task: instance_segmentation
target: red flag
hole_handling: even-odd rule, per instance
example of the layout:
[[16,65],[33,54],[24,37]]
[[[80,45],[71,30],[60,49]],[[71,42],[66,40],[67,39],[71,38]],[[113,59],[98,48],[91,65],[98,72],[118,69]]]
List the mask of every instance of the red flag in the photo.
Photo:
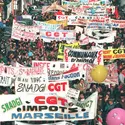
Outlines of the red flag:
[[119,17],[118,7],[115,7],[115,12],[114,13],[117,20]]

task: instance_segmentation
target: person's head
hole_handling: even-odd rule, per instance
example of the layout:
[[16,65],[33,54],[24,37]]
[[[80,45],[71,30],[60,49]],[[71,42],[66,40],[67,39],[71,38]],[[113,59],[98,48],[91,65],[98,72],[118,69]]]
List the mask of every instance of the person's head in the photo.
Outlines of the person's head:
[[81,84],[84,84],[84,79],[81,78],[80,81]]
[[79,97],[80,99],[84,99],[84,93],[80,93]]
[[112,98],[108,100],[109,105],[111,105],[115,102],[114,101]]

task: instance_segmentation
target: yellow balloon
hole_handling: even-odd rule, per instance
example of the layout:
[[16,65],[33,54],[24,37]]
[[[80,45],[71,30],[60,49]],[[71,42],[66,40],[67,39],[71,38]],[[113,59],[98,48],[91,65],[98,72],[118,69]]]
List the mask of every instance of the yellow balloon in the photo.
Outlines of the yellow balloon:
[[100,65],[95,66],[91,71],[90,74],[92,78],[94,81],[99,83],[103,82],[106,78],[108,74],[108,70],[104,67],[106,66]]

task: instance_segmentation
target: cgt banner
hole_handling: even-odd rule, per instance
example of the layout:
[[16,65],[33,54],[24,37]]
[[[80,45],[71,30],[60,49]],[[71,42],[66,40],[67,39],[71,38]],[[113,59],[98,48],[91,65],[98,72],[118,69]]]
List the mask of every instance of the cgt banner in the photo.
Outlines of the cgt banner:
[[71,41],[69,40],[75,41],[76,39],[76,34],[74,30],[61,30],[53,31],[41,30],[41,35],[42,39],[56,40],[66,40],[69,41],[67,40]]
[[64,96],[62,97],[66,96],[64,94],[68,91],[69,87],[69,82],[67,81],[61,81],[51,82],[47,82],[43,81],[43,80],[39,74],[39,76],[37,75],[38,76],[23,77],[19,77],[19,75],[16,79],[15,89],[15,93],[19,95],[24,94],[42,94],[42,93],[44,94],[45,92],[52,93],[57,93],[59,97],[60,96]]
[[97,65],[102,64],[103,64],[103,51],[101,50],[85,50],[79,49],[65,48],[64,51],[64,61],[67,62],[77,62],[84,63],[99,64]]
[[[43,120],[47,121],[50,120],[54,121],[54,120],[58,121],[59,120],[70,120],[68,121],[75,120],[85,120],[94,119],[96,115],[98,93],[96,92],[95,92],[83,102],[79,105],[77,104],[79,103],[75,103],[75,105],[68,107],[70,106],[66,106],[67,102],[68,104],[68,100],[64,98],[55,96],[56,95],[27,95],[24,99],[24,95],[1,95],[0,98],[1,101],[0,106],[0,115],[1,121],[21,121],[25,120],[26,121]],[[84,108],[84,112],[83,110]],[[79,106],[76,106],[77,105]]]
[[63,59],[64,55],[64,48],[66,47],[78,49],[79,47],[80,49],[79,42],[74,42],[76,43],[69,44],[59,43],[58,54],[57,58],[59,59]]
[[119,49],[115,49],[103,50],[103,58],[106,59],[124,59],[125,57],[125,48],[117,48]]
[[53,123],[41,124],[33,124],[20,122],[15,122],[15,125],[75,125],[75,124],[68,122],[62,121],[64,122],[57,122]]

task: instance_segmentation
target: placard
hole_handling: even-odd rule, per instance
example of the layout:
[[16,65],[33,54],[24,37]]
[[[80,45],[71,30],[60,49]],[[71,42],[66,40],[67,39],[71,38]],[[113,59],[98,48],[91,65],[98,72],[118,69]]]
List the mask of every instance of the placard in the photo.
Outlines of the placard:
[[102,50],[85,50],[79,49],[65,48],[64,51],[64,61],[67,62],[80,62],[83,63],[81,62],[85,63],[96,64],[100,65],[98,64],[103,64],[103,54]]
[[125,48],[120,48],[116,49],[113,49],[103,50],[103,58],[106,59],[124,59],[125,57]]

